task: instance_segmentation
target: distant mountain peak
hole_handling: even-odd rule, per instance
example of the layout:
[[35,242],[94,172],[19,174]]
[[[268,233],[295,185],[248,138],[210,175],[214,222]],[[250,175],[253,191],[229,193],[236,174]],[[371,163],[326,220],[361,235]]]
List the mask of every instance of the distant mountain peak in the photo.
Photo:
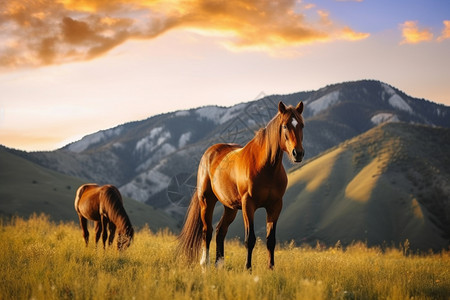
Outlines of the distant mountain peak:
[[84,137],[80,140],[72,143],[64,147],[66,149],[72,152],[79,153],[84,151],[90,147],[91,146],[102,142],[109,138],[120,135],[122,132],[123,127],[117,126],[119,127],[111,128],[113,129],[104,130],[88,135]]
[[398,95],[394,89],[390,86],[384,83],[381,84],[384,88],[387,95],[387,100],[390,105],[394,108],[402,110],[411,113],[413,113],[413,109],[404,101],[402,97]]
[[334,91],[311,101],[306,102],[305,105],[306,109],[310,110],[311,111],[313,116],[327,109],[338,102],[339,100],[339,95],[340,95],[339,91]]

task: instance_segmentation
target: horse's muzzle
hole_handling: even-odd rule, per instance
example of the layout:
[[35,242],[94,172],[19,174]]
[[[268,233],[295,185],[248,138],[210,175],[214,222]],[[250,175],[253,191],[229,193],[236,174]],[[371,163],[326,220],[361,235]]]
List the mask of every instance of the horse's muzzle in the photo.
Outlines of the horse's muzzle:
[[294,148],[292,151],[292,155],[294,159],[295,162],[301,162],[303,159],[305,153],[303,149],[298,151]]

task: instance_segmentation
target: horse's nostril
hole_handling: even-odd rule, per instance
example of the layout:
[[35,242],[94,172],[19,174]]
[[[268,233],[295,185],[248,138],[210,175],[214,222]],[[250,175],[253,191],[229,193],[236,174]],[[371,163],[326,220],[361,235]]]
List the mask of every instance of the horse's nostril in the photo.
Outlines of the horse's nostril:
[[297,151],[294,149],[293,148],[292,154],[295,159],[297,156]]

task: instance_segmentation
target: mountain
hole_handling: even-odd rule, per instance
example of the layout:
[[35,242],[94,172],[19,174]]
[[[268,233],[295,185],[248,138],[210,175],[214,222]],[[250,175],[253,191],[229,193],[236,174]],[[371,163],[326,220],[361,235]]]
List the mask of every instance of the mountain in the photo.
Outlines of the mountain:
[[[39,214],[44,213],[50,216],[53,221],[73,221],[78,223],[78,217],[74,208],[74,199],[77,188],[86,181],[50,170],[29,161],[23,158],[13,154],[0,147],[0,216],[9,218],[14,216],[27,217],[35,213]],[[124,206],[134,226],[142,226],[147,223],[151,229],[155,231],[161,228],[168,228],[176,231],[176,222],[163,212],[129,198],[124,198]]]
[[[116,184],[124,195],[167,212],[181,223],[196,182],[196,173],[199,160],[205,149],[216,142],[235,142],[244,144],[252,138],[256,130],[264,126],[276,114],[278,101],[283,101],[287,104],[296,105],[301,99],[305,104],[304,116],[306,123],[304,133],[305,159],[311,158],[384,122],[397,122],[416,123],[434,126],[450,127],[450,107],[411,97],[388,84],[377,81],[364,80],[331,85],[315,91],[300,92],[288,95],[264,96],[257,100],[239,104],[229,107],[210,106],[163,114],[140,121],[125,124],[89,135],[80,140],[55,151],[47,152],[35,152],[9,151],[35,163],[58,172],[95,182]],[[286,162],[287,169],[293,166]]]

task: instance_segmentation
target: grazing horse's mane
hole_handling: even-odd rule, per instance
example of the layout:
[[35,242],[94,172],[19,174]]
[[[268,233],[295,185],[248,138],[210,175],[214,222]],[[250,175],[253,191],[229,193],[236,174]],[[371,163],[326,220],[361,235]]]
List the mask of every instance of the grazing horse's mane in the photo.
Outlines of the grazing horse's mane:
[[101,190],[101,195],[104,199],[104,208],[108,215],[108,217],[116,226],[120,234],[121,233],[129,233],[132,238],[134,233],[131,222],[123,206],[123,201],[120,193],[118,189],[114,186],[108,184],[107,188]]

